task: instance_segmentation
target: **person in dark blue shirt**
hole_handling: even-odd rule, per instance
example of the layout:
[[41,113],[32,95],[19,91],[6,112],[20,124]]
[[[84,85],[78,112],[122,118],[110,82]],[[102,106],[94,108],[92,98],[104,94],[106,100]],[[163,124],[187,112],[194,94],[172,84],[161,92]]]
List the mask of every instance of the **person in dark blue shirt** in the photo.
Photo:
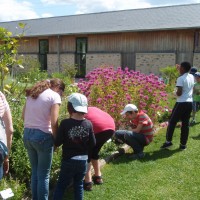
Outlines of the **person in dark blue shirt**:
[[88,111],[87,98],[83,95],[79,93],[74,93],[69,96],[68,101],[68,111],[70,115],[70,118],[62,120],[59,127],[57,135],[55,139],[55,146],[59,146],[62,145],[62,157],[61,168],[58,181],[56,187],[54,194],[54,200],[61,200],[63,197],[66,188],[70,185],[71,181],[73,181],[74,193],[74,199],[83,199],[83,180],[87,170],[87,165],[88,155],[91,150],[95,146],[96,142],[93,130],[92,123],[88,120],[83,117]]

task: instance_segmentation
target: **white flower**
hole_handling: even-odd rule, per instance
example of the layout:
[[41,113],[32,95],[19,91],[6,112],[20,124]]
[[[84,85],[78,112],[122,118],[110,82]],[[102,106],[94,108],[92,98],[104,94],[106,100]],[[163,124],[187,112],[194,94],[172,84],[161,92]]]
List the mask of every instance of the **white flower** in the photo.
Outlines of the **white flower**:
[[160,112],[157,112],[157,115],[160,116],[161,116]]

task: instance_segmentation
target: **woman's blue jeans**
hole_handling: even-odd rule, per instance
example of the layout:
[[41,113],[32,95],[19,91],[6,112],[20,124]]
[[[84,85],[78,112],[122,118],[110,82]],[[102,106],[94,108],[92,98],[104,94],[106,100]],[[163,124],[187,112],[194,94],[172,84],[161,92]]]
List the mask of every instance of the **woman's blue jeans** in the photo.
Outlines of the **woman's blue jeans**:
[[77,200],[82,200],[83,198],[83,180],[86,173],[87,167],[87,160],[79,160],[70,159],[66,160],[63,160],[61,164],[61,168],[58,181],[56,187],[53,200],[62,200],[65,190],[72,182],[73,180],[74,194],[74,199]]
[[50,171],[52,162],[53,150],[53,135],[49,134],[37,129],[33,129],[25,128],[24,130],[24,134],[23,139],[25,147],[27,150],[29,158],[31,165],[31,181],[32,199],[35,200],[48,200],[49,190],[49,183]]

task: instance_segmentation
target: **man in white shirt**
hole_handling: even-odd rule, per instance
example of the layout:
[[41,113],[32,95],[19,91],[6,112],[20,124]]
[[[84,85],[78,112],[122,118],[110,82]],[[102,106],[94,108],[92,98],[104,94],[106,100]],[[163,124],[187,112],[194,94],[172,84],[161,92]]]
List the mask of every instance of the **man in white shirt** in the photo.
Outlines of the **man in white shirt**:
[[176,85],[177,89],[176,93],[177,97],[177,100],[175,105],[172,111],[172,113],[170,117],[168,126],[166,134],[166,142],[160,147],[163,149],[168,148],[172,146],[172,139],[174,131],[175,128],[178,121],[181,121],[182,123],[181,131],[180,144],[179,148],[182,150],[186,150],[186,144],[188,139],[189,131],[189,121],[192,110],[192,95],[193,91],[194,81],[193,75],[189,74],[191,67],[191,66],[189,62],[182,62],[181,65],[177,65],[177,69],[179,70],[180,76],[178,77]]

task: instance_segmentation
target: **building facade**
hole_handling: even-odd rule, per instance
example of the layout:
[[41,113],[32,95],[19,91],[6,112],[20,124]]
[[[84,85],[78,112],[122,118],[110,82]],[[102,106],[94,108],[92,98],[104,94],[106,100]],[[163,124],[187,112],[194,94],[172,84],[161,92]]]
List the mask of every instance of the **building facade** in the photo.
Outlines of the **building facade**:
[[[27,41],[21,40],[20,44],[19,53],[40,61],[42,69],[46,70],[50,73],[60,71],[60,72],[67,66],[76,66],[78,69],[78,76],[83,77],[90,71],[100,66],[105,65],[117,67],[128,67],[134,70],[140,71],[147,74],[152,73],[160,75],[160,69],[167,66],[172,66],[183,61],[188,61],[200,69],[200,20],[194,9],[200,10],[200,4],[189,4],[191,5],[174,6],[133,10],[101,13],[39,19],[20,21],[26,24],[28,28],[25,32],[24,38]],[[19,21],[8,22],[0,23],[0,25],[14,32]],[[190,15],[182,19],[184,15],[179,14],[192,10],[193,11]]]

